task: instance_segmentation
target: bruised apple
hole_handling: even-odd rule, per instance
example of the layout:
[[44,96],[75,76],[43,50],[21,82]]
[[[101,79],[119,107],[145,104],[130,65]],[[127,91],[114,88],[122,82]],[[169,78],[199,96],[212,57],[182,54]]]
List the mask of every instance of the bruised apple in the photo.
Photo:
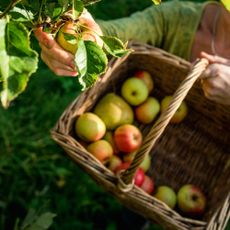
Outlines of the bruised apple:
[[[172,123],[180,123],[186,116],[188,112],[187,104],[184,102],[186,101],[182,101],[181,105],[179,107],[175,113],[174,114],[170,121]],[[166,110],[170,103],[172,99],[172,96],[170,95],[168,96],[166,96],[162,99],[161,104],[161,111],[164,112],[162,111]]]
[[111,145],[105,140],[100,140],[93,142],[88,145],[86,149],[100,161],[104,164],[108,163],[111,158],[113,155],[113,150]]
[[135,126],[131,124],[126,124],[119,126],[114,132],[114,137],[115,143],[118,149],[123,152],[126,153],[130,153],[135,151],[141,146],[142,142],[142,134],[140,130]]
[[151,93],[154,87],[154,84],[153,79],[151,75],[148,71],[143,70],[139,70],[134,73],[134,77],[136,77],[142,80],[143,80],[143,81],[146,85],[148,89],[149,93]]
[[89,112],[85,112],[78,117],[75,124],[75,130],[78,137],[82,140],[87,142],[96,141],[102,138],[104,135],[106,131],[106,127],[104,123],[96,114]]

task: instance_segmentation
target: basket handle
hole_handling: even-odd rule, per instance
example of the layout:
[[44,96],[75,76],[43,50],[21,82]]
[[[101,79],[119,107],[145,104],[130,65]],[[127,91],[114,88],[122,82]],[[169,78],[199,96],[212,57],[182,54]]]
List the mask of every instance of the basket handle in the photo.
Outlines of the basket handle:
[[198,59],[193,65],[188,75],[182,82],[178,88],[173,95],[171,102],[166,110],[162,113],[157,121],[156,121],[146,137],[140,149],[136,154],[129,168],[122,172],[118,176],[118,186],[122,191],[126,191],[132,188],[131,184],[133,184],[133,178],[136,171],[139,166],[143,160],[146,154],[148,154],[154,146],[157,140],[163,132],[170,121],[172,117],[179,107],[191,88],[195,82],[206,68],[208,64],[208,60],[203,58],[204,59]]

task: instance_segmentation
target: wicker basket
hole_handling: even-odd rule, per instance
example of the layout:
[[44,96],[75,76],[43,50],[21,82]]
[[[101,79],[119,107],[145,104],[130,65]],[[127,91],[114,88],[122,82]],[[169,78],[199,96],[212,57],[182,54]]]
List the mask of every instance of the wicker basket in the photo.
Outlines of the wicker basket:
[[[186,61],[166,52],[148,45],[134,42],[130,45],[134,52],[123,58],[111,60],[108,70],[94,86],[83,93],[66,109],[51,132],[52,138],[65,150],[66,154],[107,191],[117,198],[123,205],[145,217],[151,221],[156,222],[168,229],[214,229],[224,229],[228,221],[230,213],[230,107],[214,103],[204,97],[203,92],[197,79],[208,63],[204,60],[200,60],[192,66]],[[144,135],[144,142],[140,150],[136,155],[129,169],[119,175],[114,174],[90,154],[86,150],[77,140],[74,131],[74,124],[77,117],[84,112],[91,110],[97,102],[105,93],[113,91],[118,93],[122,82],[136,70],[140,68],[149,71],[154,78],[155,87],[153,95],[160,99],[166,95],[173,94],[173,99],[167,110],[163,113],[155,123],[150,125],[138,125]],[[146,154],[152,154],[152,164],[148,174],[154,178],[156,184],[167,184],[177,191],[183,184],[192,183],[201,187],[208,198],[208,206],[204,215],[201,219],[193,219],[185,217],[176,210],[172,210],[166,205],[152,196],[146,193],[132,183],[134,173]],[[189,107],[189,113],[182,123],[174,125],[169,122],[184,98]]]

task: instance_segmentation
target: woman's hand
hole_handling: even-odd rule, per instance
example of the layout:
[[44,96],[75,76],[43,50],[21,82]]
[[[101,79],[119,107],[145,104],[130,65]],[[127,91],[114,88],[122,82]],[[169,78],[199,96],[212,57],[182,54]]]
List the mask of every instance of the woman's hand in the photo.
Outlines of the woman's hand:
[[[39,42],[39,44],[41,48],[41,58],[47,65],[56,75],[63,76],[77,76],[78,74],[75,66],[74,59],[74,55],[64,50],[56,41],[52,35],[47,33],[42,30],[42,27],[38,27],[34,32],[35,36]],[[87,10],[84,10],[84,11],[79,19],[80,23],[81,23],[91,30],[97,32],[92,34],[86,33],[83,35],[83,39],[86,40],[92,40],[96,42],[101,46],[103,45],[102,41],[98,35],[101,35],[102,33],[100,28],[96,23],[93,18]]]
[[230,60],[221,57],[208,54],[202,51],[201,56],[202,58],[206,58],[209,62],[209,64],[207,68],[204,72],[201,77],[202,86],[205,96],[209,99],[217,102],[218,103],[223,104],[230,105]]

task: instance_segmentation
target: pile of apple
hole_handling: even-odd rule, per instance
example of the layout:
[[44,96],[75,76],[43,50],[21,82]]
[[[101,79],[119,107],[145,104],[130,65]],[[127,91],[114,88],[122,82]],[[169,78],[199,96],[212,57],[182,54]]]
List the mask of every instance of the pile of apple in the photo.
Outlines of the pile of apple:
[[[152,94],[154,87],[154,82],[150,73],[146,71],[140,70],[135,72],[132,76],[125,79],[120,88],[120,92],[109,92],[101,97],[92,110],[93,111],[86,112],[78,116],[76,120],[75,127],[76,134],[79,141],[87,150],[105,166],[116,174],[122,170],[126,170],[130,165],[136,153],[142,144],[143,136],[141,131],[136,124],[150,124],[154,122],[161,112],[165,110],[168,106],[172,97],[171,95],[165,96],[161,101]],[[189,208],[184,205],[189,198],[185,195],[184,189],[176,196],[174,191],[169,186],[158,186],[155,196],[173,209],[177,203],[179,208],[185,213]],[[150,155],[146,155],[143,161],[137,170],[134,176],[134,184],[142,189],[147,193],[153,195],[154,189],[154,179],[146,174],[151,164],[151,159]],[[179,123],[187,116],[187,106],[184,100],[170,121],[175,124]],[[201,203],[199,197],[191,195],[191,199],[196,203]],[[195,188],[191,191],[197,191]]]

